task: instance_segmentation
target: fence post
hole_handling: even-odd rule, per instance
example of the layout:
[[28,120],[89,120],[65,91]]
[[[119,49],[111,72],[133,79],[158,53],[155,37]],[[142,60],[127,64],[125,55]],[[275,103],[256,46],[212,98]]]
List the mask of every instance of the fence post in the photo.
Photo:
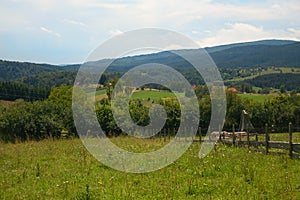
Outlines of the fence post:
[[199,134],[199,141],[201,144],[202,141],[201,128],[200,126],[198,130]]
[[269,152],[269,136],[268,129],[268,125],[266,122],[265,127],[265,131],[266,137],[265,135],[266,145],[266,152],[264,153],[268,154]]
[[293,156],[293,149],[292,134],[292,124],[290,121],[289,126],[289,155],[291,159]]
[[249,149],[250,147],[250,140],[249,131],[247,131],[247,143]]
[[232,145],[235,146],[236,141],[235,128],[234,123],[232,126],[232,132],[233,136],[232,134],[233,141]]
[[258,133],[255,134],[255,138],[256,144],[255,143],[256,147],[257,149],[258,147]]
[[222,141],[222,139],[221,136],[222,138],[221,131],[221,125],[219,125],[219,140]]

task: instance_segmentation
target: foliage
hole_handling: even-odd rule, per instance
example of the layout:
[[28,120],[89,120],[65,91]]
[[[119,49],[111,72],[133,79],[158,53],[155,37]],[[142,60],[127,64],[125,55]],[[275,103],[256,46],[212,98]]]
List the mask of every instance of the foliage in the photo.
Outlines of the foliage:
[[31,101],[36,100],[42,100],[47,98],[50,92],[50,88],[49,87],[45,87],[29,86],[21,83],[13,82],[1,82],[0,80],[0,99],[5,100],[14,100],[22,98],[22,99]]
[[276,88],[278,89],[284,86],[284,88],[282,88],[283,92],[286,90],[290,90],[297,89],[299,86],[300,88],[300,74],[285,73],[281,74],[272,74],[262,75],[252,79],[249,79],[242,82],[247,83],[253,86],[265,88],[268,87]]
[[[73,119],[72,106],[72,92],[73,88],[69,86],[62,86],[53,89],[47,100],[34,102],[25,102],[19,100],[8,105],[2,105],[0,116],[1,120],[0,127],[0,135],[3,140],[12,140],[19,139],[23,140],[32,138],[37,139],[46,137],[50,135],[59,135],[60,131],[65,130],[74,135],[77,134]],[[295,91],[289,95],[285,95],[271,96],[260,101],[255,98],[249,98],[231,92],[227,92],[227,110],[224,129],[231,130],[233,123],[237,129],[240,122],[242,110],[246,110],[249,113],[253,127],[262,128],[266,123],[278,127],[286,127],[290,121],[296,126],[300,126],[300,98]],[[145,126],[149,124],[149,111],[151,107],[158,103],[166,109],[167,117],[166,124],[161,132],[169,130],[177,129],[180,123],[181,107],[177,99],[172,97],[172,93],[166,92],[159,95],[169,95],[169,97],[160,99],[155,101],[143,100],[148,91],[137,92],[145,96],[133,96],[128,106],[124,104],[117,105],[117,109],[120,114],[119,117],[122,117],[125,110],[129,105],[129,111],[133,122],[140,126]],[[112,114],[110,100],[105,99],[95,104],[96,114],[101,127],[108,136],[117,136],[123,134],[121,129],[117,125]],[[198,100],[200,111],[200,122],[199,126],[205,131],[209,125],[211,114],[210,98],[206,86],[198,86],[195,90]],[[130,125],[130,121],[126,119],[120,119],[124,126]],[[92,98],[87,95],[81,98]],[[161,92],[153,92],[158,95]]]
[[44,72],[51,72],[59,70],[59,67],[57,66],[46,64],[39,64],[24,62],[16,62],[0,60],[0,80],[5,81],[12,81],[17,79],[20,78],[37,74]]
[[66,130],[71,134],[76,132],[73,120],[72,111],[71,104],[72,106],[72,88],[67,86],[60,86],[62,87],[53,89],[48,99],[43,101],[26,102],[22,100],[17,100],[11,104],[5,105],[1,105],[0,122],[0,140],[8,141],[12,141],[21,140],[21,141],[33,139],[42,139],[46,137],[58,137],[62,130]]
[[47,72],[22,78],[17,80],[19,82],[21,82],[27,85],[43,87],[58,87],[62,85],[68,85],[70,86],[74,84],[75,79],[77,72],[78,71],[74,71],[64,70],[66,71]]
[[59,124],[56,117],[52,112],[55,108],[55,106],[47,101],[41,102],[42,101],[29,102],[25,102],[21,100],[18,100],[8,106],[2,106],[2,113],[0,116],[2,122],[0,125],[0,139],[5,141],[9,141],[22,140],[20,141],[35,139],[42,139],[46,137],[57,137],[60,133],[60,128],[61,124]]
[[276,66],[282,66],[299,67],[299,56],[298,58],[300,43],[296,41],[295,43],[283,45],[254,45],[234,47],[220,51],[214,52],[210,54],[217,66],[222,67],[235,67],[238,66],[245,67]]

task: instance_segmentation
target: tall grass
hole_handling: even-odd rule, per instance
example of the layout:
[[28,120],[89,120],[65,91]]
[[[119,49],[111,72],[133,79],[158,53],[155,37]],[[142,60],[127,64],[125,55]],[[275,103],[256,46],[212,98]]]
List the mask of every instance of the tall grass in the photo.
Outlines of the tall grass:
[[[300,199],[300,161],[290,159],[286,156],[265,155],[252,149],[236,148],[220,145],[205,158],[201,160],[197,156],[202,144],[194,143],[181,158],[171,165],[158,171],[144,174],[128,174],[111,169],[97,161],[85,148],[79,139],[47,141],[29,142],[14,144],[0,144],[0,199]],[[121,138],[111,138],[114,143],[128,150],[141,152],[145,149],[155,149],[164,145],[164,140],[156,139],[143,140],[119,137]]]

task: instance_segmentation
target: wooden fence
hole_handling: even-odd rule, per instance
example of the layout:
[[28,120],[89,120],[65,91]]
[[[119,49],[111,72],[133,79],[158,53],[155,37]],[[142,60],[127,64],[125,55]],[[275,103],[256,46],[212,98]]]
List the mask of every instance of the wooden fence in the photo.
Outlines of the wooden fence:
[[[232,133],[222,132],[220,130],[220,142],[230,145],[235,146],[248,146],[248,147],[252,146],[256,147],[263,146],[265,147],[265,153],[268,154],[271,147],[272,148],[283,149],[288,150],[289,154],[289,155],[292,159],[294,152],[295,152],[300,154],[300,143],[293,143],[293,136],[292,123],[289,123],[289,129],[288,133],[289,137],[288,136],[289,140],[288,142],[280,141],[270,141],[270,134],[268,129],[268,125],[266,123],[265,130],[265,140],[263,141],[259,141],[258,138],[259,134],[255,133],[254,134],[243,132],[244,133],[239,132],[235,132],[234,127],[233,125],[233,129]],[[248,138],[246,140],[246,141],[241,139],[244,137]],[[253,140],[249,139],[251,138],[256,138]]]

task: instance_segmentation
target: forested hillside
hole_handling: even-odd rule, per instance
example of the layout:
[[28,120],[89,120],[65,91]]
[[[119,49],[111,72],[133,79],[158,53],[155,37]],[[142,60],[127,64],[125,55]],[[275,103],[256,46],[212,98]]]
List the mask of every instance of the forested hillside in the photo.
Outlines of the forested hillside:
[[64,65],[64,66],[45,64],[40,64],[25,62],[8,61],[0,60],[0,81],[13,81],[17,79],[23,78],[39,74],[49,72],[54,72],[64,70],[76,70],[81,66],[79,65]]
[[14,82],[1,82],[0,80],[0,100],[9,100],[22,99],[31,101],[36,100],[42,100],[47,98],[50,92],[50,87],[46,87],[30,86],[20,83]]
[[215,52],[210,54],[213,59],[218,67],[249,67],[272,66],[295,67],[300,67],[300,42],[286,45],[259,45],[249,46],[235,47],[231,48],[221,51]]
[[[219,68],[230,67],[228,68],[249,67],[251,68],[256,67],[268,67],[272,66],[283,67],[300,67],[300,42],[280,40],[266,40],[253,42],[225,45],[207,48],[206,49]],[[187,61],[177,55],[170,52],[160,52],[158,53],[119,58],[113,61],[107,71],[118,72],[125,72],[136,66],[147,63],[159,63],[170,66],[181,71],[190,70],[191,66]],[[53,72],[63,70],[79,70],[80,64],[67,65],[61,66],[57,65],[41,64],[22,62],[16,62],[0,60],[0,80],[11,81],[18,79],[27,77],[46,72]],[[111,59],[105,59],[96,62],[96,65],[103,66],[112,61]],[[184,54],[193,55],[194,50],[176,50]]]
[[[281,40],[264,40],[262,41],[232,44],[206,48],[217,65],[224,80],[226,85],[233,87],[241,87],[248,83],[246,92],[253,91],[250,87],[269,88],[275,88],[279,89],[283,84],[287,90],[299,89],[300,85],[299,80],[300,58],[300,42]],[[45,95],[49,93],[50,88],[62,85],[73,85],[80,64],[66,65],[59,65],[39,64],[24,62],[17,62],[0,60],[0,81],[9,83],[1,83],[2,89],[0,95],[6,99],[13,100],[18,98],[33,99],[45,98]],[[162,52],[151,54],[125,57],[114,60],[99,81],[99,83],[104,84],[109,80],[121,77],[127,71],[136,66],[148,63],[158,63],[173,67],[183,74],[192,85],[199,85],[204,84],[202,77],[186,60],[171,52]],[[111,59],[105,59],[94,62],[98,66],[103,66],[112,61]],[[176,50],[184,54],[193,55],[194,50]],[[288,73],[285,69],[289,69]]]
[[255,78],[243,81],[243,83],[248,83],[254,86],[263,88],[266,87],[275,88],[279,88],[282,86],[283,86],[288,90],[292,90],[296,89],[300,91],[300,74],[295,74],[289,73],[283,74],[279,73],[281,74],[268,74],[259,76]]
[[77,74],[77,71],[73,70],[74,71],[67,70],[66,71],[46,72],[30,76],[17,79],[18,82],[21,82],[25,84],[33,86],[46,87],[57,87],[61,85],[73,85],[74,83],[75,78]]

